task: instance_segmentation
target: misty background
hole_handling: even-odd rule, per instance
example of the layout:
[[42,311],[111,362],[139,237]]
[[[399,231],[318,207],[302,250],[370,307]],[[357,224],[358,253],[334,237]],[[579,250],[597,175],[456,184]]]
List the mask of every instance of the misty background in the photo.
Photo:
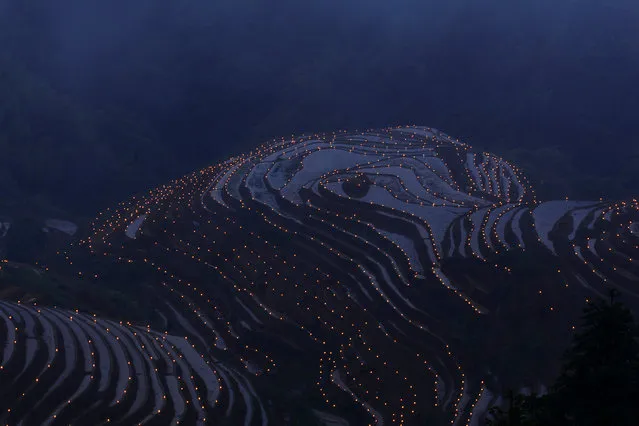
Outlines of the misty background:
[[0,0],[0,207],[9,212],[23,209],[57,211],[72,216],[88,216],[130,196],[248,149],[271,138],[322,131],[366,129],[401,124],[433,126],[478,147],[503,156],[526,169],[542,197],[623,198],[639,193],[639,5],[633,0],[392,0],[270,0],[140,0],[132,1],[44,0]]

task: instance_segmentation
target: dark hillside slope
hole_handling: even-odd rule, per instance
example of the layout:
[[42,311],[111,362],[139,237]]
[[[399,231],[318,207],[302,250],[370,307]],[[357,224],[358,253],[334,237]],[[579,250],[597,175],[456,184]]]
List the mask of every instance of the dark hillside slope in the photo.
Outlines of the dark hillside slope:
[[247,153],[193,173],[101,213],[84,239],[47,267],[71,271],[88,282],[111,283],[134,300],[145,299],[153,308],[146,325],[172,336],[187,336],[194,349],[211,365],[215,376],[200,377],[208,393],[220,383],[220,393],[202,403],[207,419],[248,424],[309,424],[307,418],[325,422],[329,413],[355,424],[481,425],[487,409],[505,388],[537,389],[552,382],[584,301],[615,288],[635,304],[639,279],[638,201],[540,201],[521,170],[498,156],[473,150],[470,146],[435,129],[410,126],[358,133],[321,134],[271,141]]

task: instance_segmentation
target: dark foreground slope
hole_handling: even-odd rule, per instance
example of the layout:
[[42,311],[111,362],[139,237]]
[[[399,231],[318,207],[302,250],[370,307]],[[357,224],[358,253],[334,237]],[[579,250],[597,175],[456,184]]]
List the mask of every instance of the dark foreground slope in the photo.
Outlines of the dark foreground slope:
[[[111,416],[124,424],[133,420],[159,424],[188,418],[220,424],[332,424],[481,425],[487,409],[506,387],[539,389],[552,380],[584,300],[617,288],[635,303],[639,279],[637,201],[539,201],[519,169],[490,153],[474,152],[471,147],[436,130],[417,126],[352,134],[315,135],[265,144],[252,152],[196,172],[102,213],[94,222],[91,233],[49,267],[70,270],[88,282],[106,283],[153,308],[146,314],[148,328],[114,328],[125,343],[125,366],[100,319],[93,328],[107,347],[98,358],[111,360],[108,383],[101,382],[95,365],[66,369],[63,361],[45,383],[50,386],[60,379],[69,393],[67,411],[81,417],[83,405],[72,402],[83,396],[98,404],[94,415],[103,419]],[[34,308],[5,304],[4,361],[29,366],[47,355],[47,334],[33,327],[37,351],[14,337],[10,312]],[[185,347],[167,352],[169,358],[151,368],[135,331],[151,345],[174,345],[185,335],[195,354],[179,372],[167,368]],[[56,342],[74,341],[60,346],[70,361],[81,357],[87,333],[64,323],[53,326]],[[205,392],[196,406],[179,414],[179,397],[170,393],[173,376],[192,378],[195,392]],[[3,369],[9,380],[22,386],[3,391],[11,405],[20,391],[39,401],[43,395],[32,391],[20,368]],[[29,416],[49,417],[59,408],[56,401],[39,405]],[[109,405],[119,391],[126,392],[127,410]],[[117,380],[118,373],[127,370],[139,378],[128,383]],[[4,415],[9,420],[24,419],[25,411]],[[157,412],[158,394],[168,402]]]

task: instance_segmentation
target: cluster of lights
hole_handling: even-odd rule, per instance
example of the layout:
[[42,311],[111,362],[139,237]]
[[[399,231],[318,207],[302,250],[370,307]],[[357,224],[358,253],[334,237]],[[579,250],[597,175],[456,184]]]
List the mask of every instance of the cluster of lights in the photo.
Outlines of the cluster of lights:
[[[168,404],[173,405],[173,424],[180,424],[190,406],[194,408],[201,422],[206,422],[207,413],[217,406],[223,386],[218,376],[217,362],[212,358],[198,353],[190,343],[180,344],[180,339],[127,323],[101,319],[84,313],[54,308],[42,308],[32,304],[0,302],[0,318],[15,331],[12,349],[4,351],[2,366],[11,365],[12,369],[2,369],[3,381],[11,380],[23,387],[15,390],[18,394],[4,414],[4,419],[9,422],[28,419],[39,410],[41,404],[54,398],[62,401],[51,409],[47,423],[65,416],[83,416],[87,408],[79,401],[91,390],[113,395],[113,399],[102,401],[101,408],[91,407],[105,411],[104,421],[128,423],[128,417],[135,416],[149,420],[165,412]],[[27,339],[35,339],[36,329],[43,329],[43,340],[37,339],[35,347],[29,344]],[[201,379],[215,377],[216,383],[205,379],[206,390],[196,384],[196,375]],[[26,353],[31,355],[24,358],[22,369],[16,368],[16,356]],[[152,394],[153,405],[150,410],[143,397]],[[163,363],[165,371],[160,377],[158,363]],[[231,386],[231,381],[227,378],[226,388]],[[23,374],[33,375],[29,381]],[[120,411],[119,406],[129,407]],[[131,393],[133,384],[137,390]]]
[[[485,388],[472,403],[468,389],[477,389],[477,381],[466,377],[447,344],[445,349],[452,367],[446,376],[458,376],[457,386],[446,386],[447,392],[460,391],[452,406],[443,407],[438,382],[444,378],[419,353],[408,333],[432,337],[428,318],[409,297],[424,281],[439,283],[460,298],[477,315],[488,311],[457,288],[455,276],[447,277],[440,268],[445,258],[443,247],[450,247],[449,253],[468,253],[487,264],[511,272],[510,266],[487,262],[489,257],[512,247],[504,238],[508,224],[514,233],[523,215],[539,202],[522,172],[505,160],[484,152],[480,157],[469,151],[469,146],[431,129],[398,127],[376,132],[318,134],[274,140],[250,152],[183,177],[100,214],[92,224],[92,233],[78,244],[94,254],[124,264],[136,264],[153,270],[159,290],[172,308],[159,308],[165,317],[177,318],[171,311],[183,313],[180,327],[216,378],[213,396],[197,389],[189,359],[163,334],[138,338],[155,351],[140,347],[152,362],[158,356],[179,365],[181,391],[202,422],[214,408],[220,408],[220,391],[231,392],[239,374],[260,375],[276,373],[282,367],[266,350],[246,344],[253,329],[271,330],[286,326],[299,331],[316,348],[322,348],[317,385],[329,406],[336,407],[341,400],[336,392],[346,392],[371,418],[374,423],[410,424],[418,402],[426,398],[416,392],[420,378],[410,376],[411,366],[388,358],[384,345],[394,345],[416,352],[422,373],[434,376],[434,406],[451,411],[452,423],[468,420]],[[368,207],[422,230],[431,266],[423,268],[410,250],[356,213],[344,213]],[[360,155],[364,159],[357,165],[314,173],[305,169],[305,161],[317,152],[328,150]],[[390,195],[389,202],[352,197],[338,190],[343,182],[364,174],[370,185]],[[457,209],[459,214],[446,228],[446,236],[441,242],[432,229],[440,225],[426,214],[418,214],[412,207],[428,209]],[[131,333],[152,333],[149,327],[142,330],[126,324],[119,332],[99,321],[101,332],[133,352]],[[371,319],[371,308],[389,307],[396,316],[391,328]],[[436,153],[441,149],[452,149],[464,163],[461,183],[452,171],[460,168]],[[601,214],[604,219],[613,221],[637,202],[615,204]],[[124,237],[126,229],[144,214],[148,216],[134,239]],[[213,299],[216,285],[232,291],[230,300]],[[83,279],[99,279],[100,271],[77,271]],[[71,250],[59,253],[69,267],[75,267]],[[616,233],[617,240],[631,233],[630,221]],[[232,368],[219,362],[215,356],[222,353],[234,363]],[[454,241],[454,223],[463,231],[459,243]],[[390,243],[399,250],[389,254],[381,243]],[[130,378],[117,401],[126,399]],[[324,202],[328,196],[341,197],[340,203]],[[153,411],[164,411],[161,400]],[[192,275],[206,277],[194,283]],[[442,183],[434,188],[429,179]],[[163,394],[162,402],[174,396]],[[399,392],[392,396],[384,388]],[[283,171],[275,165],[288,164]],[[313,175],[304,181],[298,176]],[[514,246],[523,248],[523,239]]]

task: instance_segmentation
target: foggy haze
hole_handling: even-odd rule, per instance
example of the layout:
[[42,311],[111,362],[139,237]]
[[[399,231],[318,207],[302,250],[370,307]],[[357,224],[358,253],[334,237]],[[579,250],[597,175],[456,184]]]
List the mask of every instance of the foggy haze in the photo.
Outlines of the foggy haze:
[[[139,2],[2,2],[0,39],[8,56],[90,114],[117,114],[116,125],[90,130],[108,139],[98,151],[81,155],[79,171],[110,187],[123,162],[131,165],[136,174],[111,190],[110,199],[118,199],[275,137],[319,131],[348,130],[412,123],[437,127],[480,147],[508,155],[511,150],[545,148],[580,167],[590,167],[603,178],[616,172],[628,149],[636,153],[639,60],[639,8],[630,1],[411,1],[337,1],[307,2],[211,1],[177,2],[148,0]],[[80,136],[75,142],[66,137],[60,144],[83,144]],[[123,121],[136,129],[121,130]],[[107,157],[114,157],[113,164],[102,164]],[[598,155],[604,144],[608,155]],[[112,169],[102,175],[95,169]]]

